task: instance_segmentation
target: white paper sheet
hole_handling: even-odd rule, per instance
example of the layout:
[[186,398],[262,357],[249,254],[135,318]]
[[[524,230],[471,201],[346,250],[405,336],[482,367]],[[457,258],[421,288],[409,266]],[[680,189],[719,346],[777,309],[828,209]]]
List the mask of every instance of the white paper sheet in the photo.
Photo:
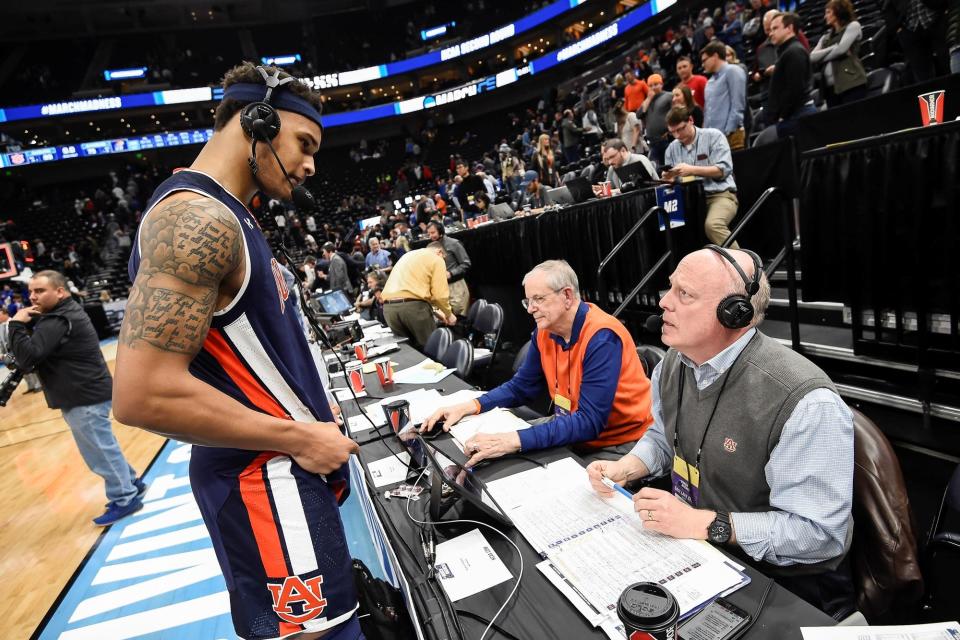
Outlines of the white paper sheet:
[[957,640],[960,636],[960,625],[957,621],[915,625],[881,626],[846,626],[824,627],[801,627],[801,632],[804,640]]
[[398,342],[391,342],[368,348],[368,359],[373,358],[399,348]]
[[410,458],[408,452],[401,452],[396,456],[390,455],[385,458],[370,463],[367,467],[376,487],[380,487],[401,482],[406,479]]
[[675,539],[645,530],[635,514],[622,511],[623,504],[615,506],[595,493],[590,486],[584,469],[574,459],[568,458],[551,464],[546,470],[538,468],[488,483],[488,488],[527,540],[550,560],[592,606],[599,611],[611,611],[625,586],[640,581],[662,582],[677,599],[683,615],[722,592],[744,583],[744,576],[727,562],[725,556],[705,542]]
[[363,414],[350,417],[347,420],[347,425],[350,433],[354,434],[372,429],[371,419],[376,426],[386,425],[386,417],[379,411],[367,411],[370,421]]
[[478,433],[484,433],[489,434],[516,431],[529,428],[529,424],[506,409],[496,408],[477,415],[466,417],[450,428],[450,432],[461,447],[465,446],[466,441]]
[[396,383],[409,384],[433,384],[438,383],[455,370],[453,369],[446,369],[437,363],[427,358],[416,365],[394,373],[394,380]]
[[569,582],[558,568],[549,560],[545,560],[536,565],[538,569],[554,587],[558,589],[590,623],[594,627],[600,625],[606,617],[604,613],[596,609],[584,598],[579,594],[574,586]]
[[[333,393],[337,400],[343,402],[343,401],[352,400],[354,396],[349,388],[340,388],[335,390],[334,388]],[[367,396],[366,391],[356,392],[355,396],[359,399]]]
[[456,601],[483,591],[508,580],[513,577],[478,528],[436,546],[436,575],[451,601]]

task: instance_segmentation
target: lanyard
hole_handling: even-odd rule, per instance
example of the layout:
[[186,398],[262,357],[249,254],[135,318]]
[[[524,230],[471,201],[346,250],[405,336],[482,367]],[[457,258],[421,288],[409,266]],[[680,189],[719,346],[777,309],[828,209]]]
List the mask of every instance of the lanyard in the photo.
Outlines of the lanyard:
[[[555,382],[554,386],[555,388],[554,399],[559,391],[559,368],[558,370],[559,352],[560,348],[558,343],[554,342],[555,352]],[[567,398],[569,401],[571,395],[570,380],[570,351],[566,350],[567,358],[566,379],[567,383]]]
[[[703,433],[698,449],[694,466],[699,472],[699,466],[701,461],[702,449],[708,432],[718,407],[721,397],[731,373],[740,356],[746,349],[746,345],[743,350],[739,353],[725,373],[712,410]],[[682,453],[679,442],[680,418],[685,380],[685,374],[686,366],[681,363],[679,370],[679,384],[674,437],[674,448],[675,452],[679,451],[687,467],[688,477],[691,477],[689,460]]]

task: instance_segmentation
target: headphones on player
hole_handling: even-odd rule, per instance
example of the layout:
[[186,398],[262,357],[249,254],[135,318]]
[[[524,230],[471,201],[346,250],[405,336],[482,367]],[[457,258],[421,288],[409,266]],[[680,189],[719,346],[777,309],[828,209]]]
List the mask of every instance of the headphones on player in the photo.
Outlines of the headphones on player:
[[705,248],[713,251],[721,256],[733,266],[744,282],[747,294],[735,293],[724,297],[718,305],[716,312],[718,320],[723,327],[730,329],[740,329],[748,327],[754,318],[755,312],[750,299],[759,291],[762,268],[762,263],[760,258],[754,251],[742,250],[752,258],[754,265],[753,279],[748,278],[736,259],[725,249],[715,244],[708,244]]
[[240,117],[241,128],[247,136],[256,141],[268,142],[274,139],[279,133],[281,126],[281,120],[278,112],[270,103],[273,91],[293,81],[294,77],[290,76],[280,79],[281,70],[277,68],[272,75],[262,66],[255,67],[262,77],[266,86],[266,91],[262,101],[250,103],[242,109]]

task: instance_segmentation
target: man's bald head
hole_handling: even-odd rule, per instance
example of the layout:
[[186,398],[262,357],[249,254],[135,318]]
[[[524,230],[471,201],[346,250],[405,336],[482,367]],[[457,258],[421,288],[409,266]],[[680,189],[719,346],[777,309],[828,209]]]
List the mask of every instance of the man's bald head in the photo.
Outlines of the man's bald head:
[[765,32],[769,35],[770,26],[774,18],[780,14],[780,10],[772,9],[766,12],[763,17],[762,21],[762,25]]
[[[685,256],[670,277],[670,290],[660,301],[664,324],[662,338],[665,344],[676,349],[699,364],[714,356],[739,338],[748,329],[730,329],[722,325],[716,314],[721,300],[732,294],[746,295],[746,284],[732,264],[713,250],[703,249]],[[769,285],[765,276],[761,274],[759,291],[750,299],[754,309],[754,317],[750,326],[756,326],[762,320],[769,301]],[[749,254],[736,250],[727,251],[743,270],[748,280],[752,281],[755,267]]]

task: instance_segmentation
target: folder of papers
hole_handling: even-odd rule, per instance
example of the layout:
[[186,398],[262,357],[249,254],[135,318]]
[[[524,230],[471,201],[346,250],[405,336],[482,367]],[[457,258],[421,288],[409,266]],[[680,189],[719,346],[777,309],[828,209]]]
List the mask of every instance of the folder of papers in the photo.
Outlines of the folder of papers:
[[623,589],[636,582],[647,581],[659,583],[672,593],[680,605],[681,618],[688,616],[719,595],[733,591],[749,583],[749,579],[735,563],[705,541],[676,539],[643,529],[640,518],[623,503],[629,500],[618,494],[608,499],[599,496],[590,486],[585,469],[574,459],[567,458],[548,465],[546,469],[538,468],[488,483],[488,489],[543,560],[538,569],[565,595],[593,626],[607,630],[617,626],[616,604]]

